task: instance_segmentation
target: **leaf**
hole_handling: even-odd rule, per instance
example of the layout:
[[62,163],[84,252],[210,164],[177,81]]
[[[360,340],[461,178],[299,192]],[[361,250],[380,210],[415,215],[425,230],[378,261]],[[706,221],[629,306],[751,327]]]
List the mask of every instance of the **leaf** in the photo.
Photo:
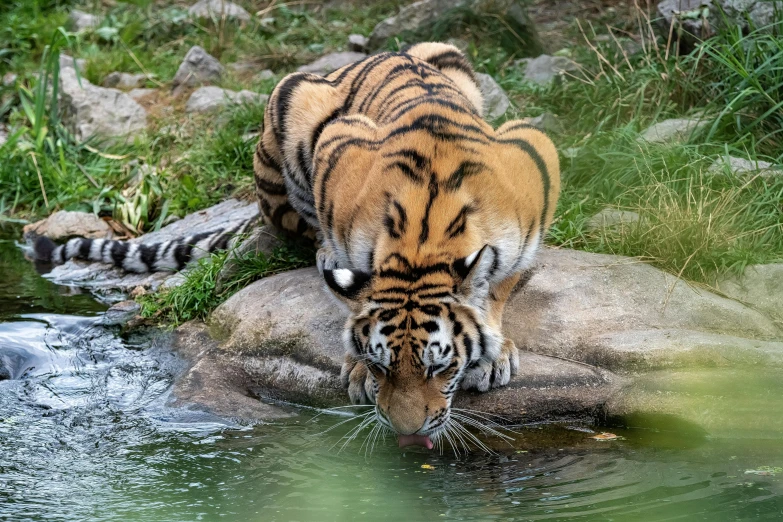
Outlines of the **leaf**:
[[433,466],[429,464],[422,464],[421,467],[423,469],[430,470],[434,470],[437,469]]
[[603,432],[603,433],[598,434],[591,437],[589,438],[599,441],[608,441],[621,440],[621,438],[616,435],[612,433],[607,432]]

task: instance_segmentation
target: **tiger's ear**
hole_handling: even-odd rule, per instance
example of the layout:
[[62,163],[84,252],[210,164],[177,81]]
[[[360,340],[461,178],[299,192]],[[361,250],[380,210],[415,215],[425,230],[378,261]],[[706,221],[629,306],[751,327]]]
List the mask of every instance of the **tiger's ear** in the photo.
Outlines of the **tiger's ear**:
[[458,289],[458,293],[463,297],[467,299],[469,303],[479,307],[487,298],[489,291],[489,277],[492,266],[494,262],[495,254],[494,249],[485,244],[482,248],[463,258],[456,259],[453,263],[453,268],[455,272],[461,280]]
[[373,275],[362,271],[340,268],[335,269],[324,269],[322,274],[327,285],[335,296],[341,301],[345,303],[352,311],[357,311],[361,306],[361,300],[370,288],[370,282]]

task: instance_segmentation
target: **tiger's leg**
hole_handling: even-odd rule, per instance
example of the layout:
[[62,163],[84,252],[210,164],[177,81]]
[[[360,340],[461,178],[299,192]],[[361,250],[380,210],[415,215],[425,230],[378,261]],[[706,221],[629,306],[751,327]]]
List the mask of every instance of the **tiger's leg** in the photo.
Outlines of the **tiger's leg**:
[[[493,388],[504,386],[510,382],[511,377],[517,373],[519,365],[519,354],[514,342],[510,339],[504,338],[499,356],[491,361],[482,361],[477,365],[467,371],[462,383],[463,389],[476,389],[483,392]],[[501,331],[502,323],[502,317],[505,305],[512,291],[520,279],[521,274],[515,274],[498,283],[490,292],[490,306],[488,316],[488,324],[497,331]]]
[[349,354],[346,354],[341,371],[341,381],[344,388],[347,388],[350,400],[352,404],[375,404],[375,382],[371,374],[366,365]]
[[315,240],[316,232],[293,208],[288,201],[285,183],[282,173],[280,152],[270,125],[265,125],[264,134],[257,144],[254,156],[254,176],[257,196],[261,213],[267,222],[282,231]]

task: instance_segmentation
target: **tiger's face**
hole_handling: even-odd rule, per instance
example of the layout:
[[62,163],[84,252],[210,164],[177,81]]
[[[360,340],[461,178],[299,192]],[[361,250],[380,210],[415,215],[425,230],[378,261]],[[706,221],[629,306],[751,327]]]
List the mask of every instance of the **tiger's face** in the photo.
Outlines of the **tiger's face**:
[[481,256],[476,254],[450,263],[437,263],[427,266],[411,266],[396,259],[393,266],[372,274],[347,273],[340,270],[324,271],[324,276],[330,288],[349,305],[351,312],[345,331],[348,360],[356,362],[344,369],[343,379],[354,403],[376,403],[377,420],[401,435],[420,435],[435,438],[448,426],[452,401],[467,370],[482,360],[494,357],[500,350],[502,336],[486,324],[484,304],[485,298],[478,268]]

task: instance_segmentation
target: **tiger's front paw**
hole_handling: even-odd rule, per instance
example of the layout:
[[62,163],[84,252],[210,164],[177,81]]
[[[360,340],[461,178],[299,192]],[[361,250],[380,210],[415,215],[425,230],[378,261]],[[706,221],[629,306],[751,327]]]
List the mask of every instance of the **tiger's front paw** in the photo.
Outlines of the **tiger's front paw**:
[[350,400],[352,404],[375,404],[375,389],[373,379],[365,364],[355,359],[350,355],[346,355],[341,371],[341,379],[343,387],[347,388]]
[[507,385],[510,381],[511,377],[518,372],[519,362],[519,357],[518,350],[513,342],[509,339],[505,339],[499,357],[493,361],[488,361],[482,360],[475,366],[467,370],[462,381],[462,388],[467,390],[474,389],[483,392],[487,391],[491,389]]

